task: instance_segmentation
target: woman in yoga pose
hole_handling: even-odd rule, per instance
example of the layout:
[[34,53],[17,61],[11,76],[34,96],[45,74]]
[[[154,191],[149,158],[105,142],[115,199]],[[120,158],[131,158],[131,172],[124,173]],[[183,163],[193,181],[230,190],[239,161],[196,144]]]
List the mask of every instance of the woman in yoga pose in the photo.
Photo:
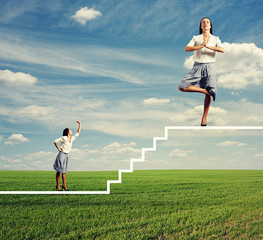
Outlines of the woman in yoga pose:
[[185,49],[185,52],[194,51],[194,57],[193,55],[194,63],[193,67],[184,77],[179,85],[179,90],[183,92],[197,92],[205,94],[204,105],[204,110],[201,122],[201,126],[206,126],[207,122],[207,116],[211,102],[211,97],[215,102],[216,94],[216,79],[214,63],[215,61],[215,53],[218,52],[224,53],[224,48],[219,38],[220,37],[212,36],[213,32],[211,20],[205,16],[200,23],[199,32],[199,36],[193,36],[192,40],[188,44]]

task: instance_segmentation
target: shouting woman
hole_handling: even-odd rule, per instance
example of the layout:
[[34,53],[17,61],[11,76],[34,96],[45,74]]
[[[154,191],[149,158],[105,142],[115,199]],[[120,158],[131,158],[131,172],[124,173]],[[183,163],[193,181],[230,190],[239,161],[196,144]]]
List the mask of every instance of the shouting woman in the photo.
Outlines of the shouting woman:
[[[67,187],[66,186],[66,176],[68,164],[68,155],[72,147],[72,144],[75,139],[79,136],[81,129],[81,125],[80,121],[77,121],[78,125],[78,131],[72,138],[72,131],[68,128],[64,129],[62,137],[55,140],[54,143],[55,147],[57,148],[59,152],[57,156],[53,166],[56,171],[56,184],[57,182],[56,188],[57,190],[62,191],[59,184],[60,173],[62,174],[62,178],[63,182],[62,188],[67,191],[68,191]],[[59,141],[61,143],[61,147],[57,146]]]
[[224,53],[224,49],[219,37],[213,36],[213,32],[211,20],[205,16],[200,23],[199,32],[199,36],[193,36],[192,40],[188,44],[185,49],[185,52],[194,51],[194,57],[193,55],[194,63],[193,68],[184,77],[179,85],[179,90],[183,92],[197,92],[205,94],[204,105],[204,110],[201,122],[201,126],[206,126],[207,122],[207,116],[211,102],[211,97],[215,102],[216,94],[216,79],[214,63],[215,61],[215,53],[218,52]]

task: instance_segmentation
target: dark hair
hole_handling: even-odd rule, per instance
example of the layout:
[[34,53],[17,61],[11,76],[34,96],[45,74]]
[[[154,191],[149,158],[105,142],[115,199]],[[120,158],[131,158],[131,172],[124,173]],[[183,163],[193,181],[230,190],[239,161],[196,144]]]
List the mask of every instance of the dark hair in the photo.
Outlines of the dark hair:
[[201,33],[203,32],[201,26],[202,20],[206,18],[209,19],[211,27],[210,29],[210,33],[213,34],[212,22],[211,21],[208,17],[203,17],[200,22],[199,30],[199,34],[203,34]]
[[69,130],[69,128],[67,128],[63,130],[63,136],[68,136]]

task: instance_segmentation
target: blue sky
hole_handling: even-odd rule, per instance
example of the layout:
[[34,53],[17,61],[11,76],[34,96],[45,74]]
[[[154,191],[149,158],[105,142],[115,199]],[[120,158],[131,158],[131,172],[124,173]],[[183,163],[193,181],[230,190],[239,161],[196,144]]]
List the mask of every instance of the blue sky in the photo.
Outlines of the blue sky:
[[[212,19],[214,35],[219,36],[225,47],[225,54],[218,53],[216,61],[218,93],[216,102],[212,103],[208,118],[209,126],[242,125],[263,126],[263,41],[263,3],[259,1],[183,1],[176,0],[114,1],[66,1],[11,0],[1,1],[0,20],[0,170],[51,170],[57,152],[52,141],[60,136],[64,128],[68,127],[77,132],[77,120],[82,121],[82,131],[71,152],[69,170],[116,170],[120,168],[129,168],[129,159],[139,157],[141,147],[151,147],[153,137],[164,135],[164,125],[185,126],[199,126],[201,119],[204,95],[183,93],[177,90],[177,86],[192,64],[192,53],[185,53],[184,48],[194,35],[198,35],[199,22],[205,15]],[[173,131],[170,135],[169,141],[158,144],[158,152],[147,154],[146,162],[136,164],[135,169],[158,169],[162,168],[189,169],[263,169],[262,153],[263,133],[258,131],[218,131],[202,134],[198,131],[179,133]]]

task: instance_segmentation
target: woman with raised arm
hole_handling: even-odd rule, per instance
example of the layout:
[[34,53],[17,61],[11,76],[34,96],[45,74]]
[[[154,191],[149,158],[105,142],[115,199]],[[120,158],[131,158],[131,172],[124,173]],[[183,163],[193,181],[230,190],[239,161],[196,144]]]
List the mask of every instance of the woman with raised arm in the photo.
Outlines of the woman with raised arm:
[[215,61],[215,53],[218,52],[224,53],[224,48],[219,38],[213,35],[212,24],[210,18],[204,17],[200,23],[199,32],[199,36],[193,36],[192,40],[188,44],[185,49],[185,52],[194,51],[194,63],[193,67],[188,74],[186,74],[179,85],[179,90],[183,92],[197,92],[205,94],[204,105],[204,110],[201,122],[201,126],[206,126],[207,122],[207,117],[209,109],[211,102],[211,97],[215,102],[216,94],[216,79],[214,63]]
[[[58,191],[62,191],[59,184],[60,173],[62,173],[62,179],[63,183],[62,187],[65,191],[69,191],[68,190],[66,186],[66,176],[68,164],[68,155],[72,147],[72,144],[75,139],[79,136],[81,129],[81,125],[80,121],[77,121],[78,125],[78,130],[76,134],[72,137],[72,131],[68,128],[64,129],[62,137],[55,140],[54,143],[55,147],[57,148],[59,152],[57,156],[53,166],[56,171],[56,184],[57,182],[56,188]],[[61,147],[57,146],[59,141],[61,143]]]

